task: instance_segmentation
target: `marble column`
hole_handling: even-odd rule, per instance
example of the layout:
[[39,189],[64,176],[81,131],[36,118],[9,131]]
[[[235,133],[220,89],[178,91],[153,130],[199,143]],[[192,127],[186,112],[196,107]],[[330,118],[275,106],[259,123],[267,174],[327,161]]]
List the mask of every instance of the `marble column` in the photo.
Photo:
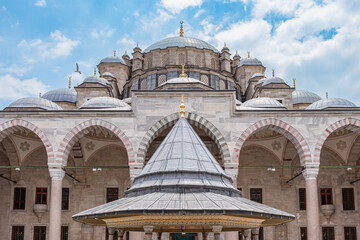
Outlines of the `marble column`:
[[255,229],[251,229],[252,240],[259,240],[259,228],[253,228]]
[[214,234],[214,240],[218,240],[222,239],[220,237],[222,229],[222,226],[216,225],[218,226],[213,226],[212,230]]
[[251,240],[251,229],[248,229],[244,231],[244,239],[247,240]]
[[307,224],[307,228],[308,240],[318,240],[320,237],[319,211],[318,190],[317,181],[317,177],[319,170],[319,166],[318,165],[314,166],[307,166],[303,171],[303,175],[305,179],[306,185],[306,206]]
[[61,168],[49,168],[49,172],[51,177],[51,187],[50,210],[49,233],[49,240],[60,240],[61,234],[61,219],[62,213],[61,213],[62,191],[62,181],[64,177],[65,173]]
[[145,240],[152,240],[152,236],[153,228],[155,227],[151,226],[144,226],[145,238]]

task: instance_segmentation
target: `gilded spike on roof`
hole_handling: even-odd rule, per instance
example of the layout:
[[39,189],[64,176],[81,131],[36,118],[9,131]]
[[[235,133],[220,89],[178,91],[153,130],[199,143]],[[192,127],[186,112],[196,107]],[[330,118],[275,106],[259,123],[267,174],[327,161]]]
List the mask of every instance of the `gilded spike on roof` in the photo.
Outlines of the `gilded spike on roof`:
[[185,64],[180,65],[182,66],[182,70],[181,77],[185,77],[184,68]]
[[185,108],[184,101],[184,96],[182,96],[181,99],[181,103],[180,107],[181,109],[180,113],[180,117],[184,117],[185,112],[184,109]]
[[275,77],[275,71],[276,70],[272,69],[272,76]]
[[116,55],[116,50],[114,50],[114,58]]
[[69,86],[68,86],[70,90],[71,86],[71,76],[69,76]]
[[180,24],[181,24],[180,29],[180,37],[184,37],[183,27],[183,23],[185,22],[181,21]]
[[248,58],[250,58],[250,51],[248,51]]
[[96,66],[94,69],[94,76],[96,76]]
[[296,78],[293,78],[293,86],[296,91]]

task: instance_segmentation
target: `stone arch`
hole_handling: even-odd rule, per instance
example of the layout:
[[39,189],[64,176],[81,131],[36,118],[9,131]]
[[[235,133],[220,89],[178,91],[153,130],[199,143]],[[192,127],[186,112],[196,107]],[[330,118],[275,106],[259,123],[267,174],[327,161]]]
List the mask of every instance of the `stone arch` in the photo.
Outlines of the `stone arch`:
[[345,118],[334,123],[327,127],[320,136],[318,141],[315,146],[314,153],[314,162],[320,164],[320,156],[322,148],[326,140],[329,136],[330,134],[339,129],[344,128],[345,128],[354,132],[355,132],[360,135],[360,120],[351,118]]
[[129,139],[122,130],[113,124],[103,120],[99,119],[91,119],[93,120],[88,120],[79,124],[73,128],[70,132],[68,132],[60,144],[60,145],[56,159],[56,163],[66,166],[68,157],[71,150],[74,144],[80,139],[88,133],[89,133],[88,129],[95,127],[102,127],[110,131],[116,135],[123,143],[126,149],[128,156],[129,163],[135,163],[135,156],[133,148],[131,143]]
[[301,165],[305,165],[306,163],[310,163],[312,162],[310,150],[308,144],[304,138],[295,128],[288,124],[280,120],[273,118],[264,119],[259,121],[255,123],[249,127],[244,131],[242,133],[236,142],[233,154],[232,162],[238,164],[239,160],[240,152],[246,140],[253,134],[262,130],[266,129],[270,129],[275,131],[281,134],[287,138],[287,139],[293,143],[299,155]]
[[56,163],[55,162],[55,154],[52,145],[49,140],[47,136],[38,127],[31,123],[25,120],[19,119],[14,119],[8,121],[1,124],[0,125],[0,142],[13,133],[19,130],[21,130],[21,128],[25,128],[29,130],[38,136],[42,142],[46,150],[48,161],[48,165]]
[[[230,152],[227,144],[224,138],[221,133],[214,125],[204,118],[194,113],[190,112],[186,112],[185,117],[190,123],[198,127],[207,133],[216,144],[220,151],[223,163],[230,163],[231,161]],[[144,163],[147,150],[153,140],[165,129],[175,124],[175,123],[180,117],[180,113],[174,113],[165,117],[157,122],[148,130],[140,143],[136,159],[137,163]]]

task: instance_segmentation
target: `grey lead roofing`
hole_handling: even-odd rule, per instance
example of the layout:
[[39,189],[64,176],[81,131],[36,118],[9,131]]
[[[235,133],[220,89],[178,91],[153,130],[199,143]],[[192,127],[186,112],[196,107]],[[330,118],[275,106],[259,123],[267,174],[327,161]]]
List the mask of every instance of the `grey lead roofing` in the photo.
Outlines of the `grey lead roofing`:
[[153,214],[160,213],[177,214],[182,213],[194,214],[198,213],[209,214],[213,213],[250,215],[273,218],[293,219],[294,216],[283,211],[272,208],[268,206],[251,201],[242,197],[241,192],[232,186],[232,181],[230,177],[226,175],[224,171],[209,151],[190,125],[185,118],[180,118],[146,165],[141,172],[134,180],[133,186],[126,192],[124,198],[83,211],[73,216],[73,220],[88,219],[102,217],[110,218],[124,214]]
[[190,37],[169,37],[171,38],[166,38],[154,43],[145,49],[144,52],[145,53],[149,52],[156,49],[165,49],[169,47],[177,47],[181,48],[186,47],[194,47],[200,49],[208,49],[213,51],[217,53],[219,53],[219,51],[214,47],[208,43],[202,40]]
[[321,97],[314,93],[309,91],[301,90],[296,90],[292,92],[292,103],[295,104],[310,104],[315,102],[322,99],[321,98]]
[[322,99],[315,102],[310,105],[305,109],[310,110],[311,110],[331,108],[352,108],[357,107],[356,105],[348,100],[341,98],[325,98],[327,99]]
[[41,97],[50,101],[59,102],[65,102],[76,103],[77,97],[77,93],[74,89],[70,88],[60,88],[58,89],[52,90],[47,92],[43,95]]
[[40,98],[29,97],[25,98],[22,98],[17,100],[9,105],[8,108],[38,108],[46,110],[63,110],[60,106],[53,102],[43,98]]

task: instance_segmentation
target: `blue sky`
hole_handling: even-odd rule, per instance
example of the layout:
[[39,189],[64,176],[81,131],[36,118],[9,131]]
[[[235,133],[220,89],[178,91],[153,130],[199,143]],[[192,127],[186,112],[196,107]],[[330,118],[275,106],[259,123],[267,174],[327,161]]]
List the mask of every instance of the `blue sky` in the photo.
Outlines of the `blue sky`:
[[169,36],[179,35],[179,21],[184,20],[185,35],[195,37],[207,41],[219,49],[226,43],[233,55],[237,50],[242,57],[246,57],[249,50],[252,56],[260,59],[267,68],[266,74],[271,75],[271,68],[291,86],[295,77],[297,89],[311,90],[323,97],[329,91],[329,97],[340,97],[349,99],[360,106],[360,3],[356,0],[217,0],[169,0],[147,1],[131,0],[127,1],[113,0],[100,1],[86,0],[0,0],[0,110],[19,97],[36,96],[51,89],[68,86],[68,76],[72,73],[75,85],[81,81],[81,77],[73,75],[77,62],[84,77],[94,74],[93,70],[102,58],[112,55],[115,49],[120,56],[127,50],[129,56],[138,41],[142,50],[154,42]]

